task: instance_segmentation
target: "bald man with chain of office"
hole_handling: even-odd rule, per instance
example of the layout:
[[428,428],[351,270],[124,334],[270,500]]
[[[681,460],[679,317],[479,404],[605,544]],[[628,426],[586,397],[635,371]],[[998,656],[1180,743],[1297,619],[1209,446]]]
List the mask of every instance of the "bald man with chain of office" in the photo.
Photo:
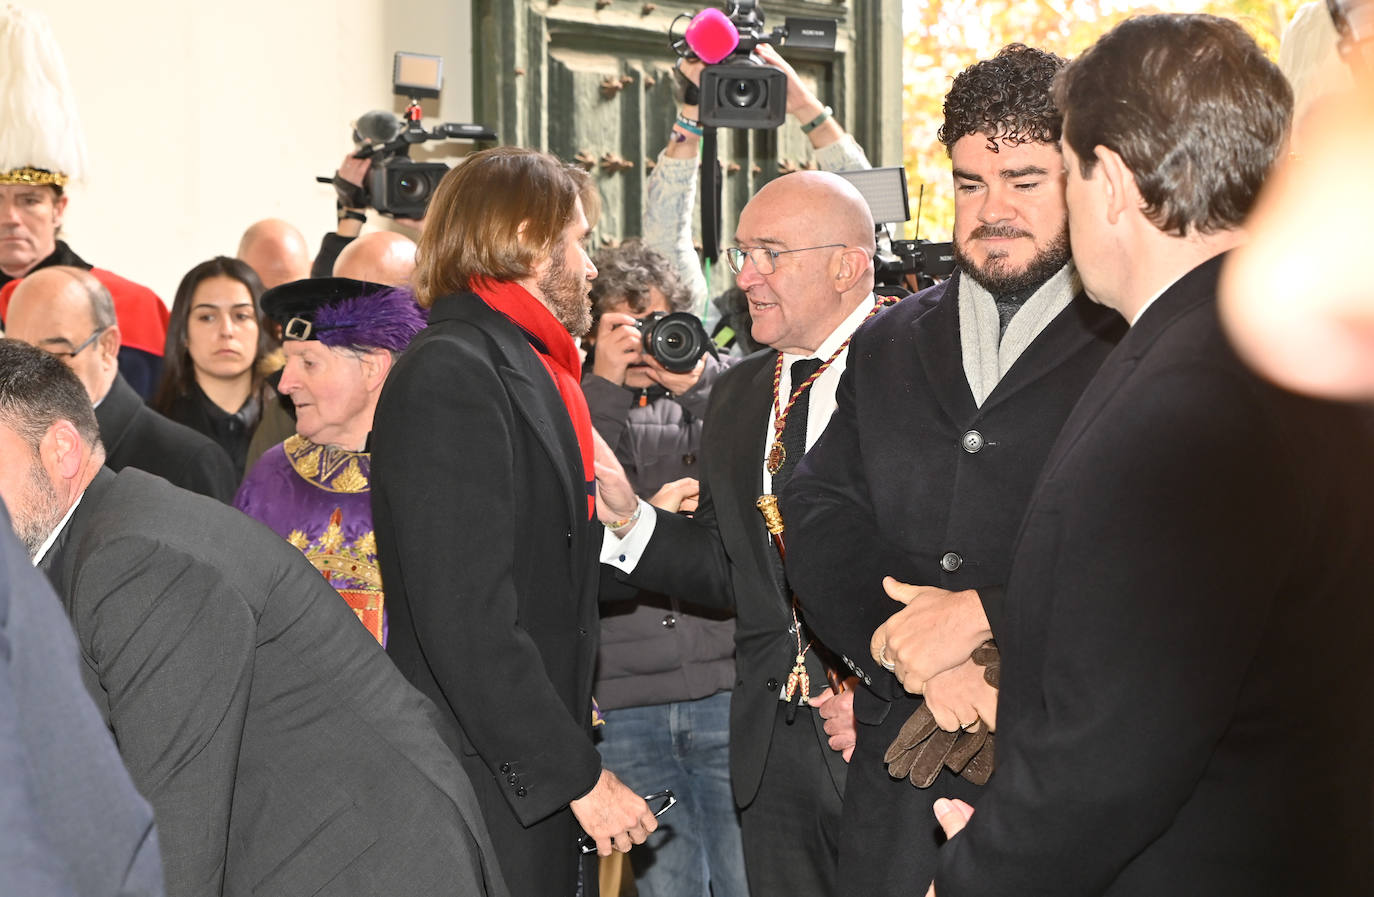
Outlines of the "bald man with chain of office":
[[840,812],[852,722],[848,714],[852,691],[839,697],[827,687],[827,667],[795,613],[778,552],[757,506],[760,496],[777,494],[830,418],[851,335],[879,306],[873,295],[874,224],[866,202],[852,186],[835,174],[807,171],[785,175],[765,185],[743,210],[727,260],[748,297],[753,339],[770,347],[732,367],[715,386],[702,435],[700,504],[693,518],[654,509],[637,498],[611,465],[598,464],[601,518],[608,527],[601,561],[614,567],[616,577],[633,585],[696,602],[711,600],[736,610],[737,677],[731,707],[731,772],[735,800],[741,811],[746,867],[752,896],[836,894]]

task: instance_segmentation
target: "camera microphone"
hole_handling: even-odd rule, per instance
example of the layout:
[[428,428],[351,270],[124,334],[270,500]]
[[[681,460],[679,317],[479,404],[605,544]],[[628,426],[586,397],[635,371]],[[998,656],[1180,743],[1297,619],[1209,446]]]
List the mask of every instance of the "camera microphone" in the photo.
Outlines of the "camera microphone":
[[709,65],[714,65],[731,55],[739,45],[740,35],[736,25],[720,10],[712,7],[703,10],[693,17],[684,34],[685,42],[701,60]]
[[391,112],[383,110],[372,110],[359,117],[354,128],[354,137],[356,143],[384,143],[393,139],[400,134],[404,126],[400,118]]

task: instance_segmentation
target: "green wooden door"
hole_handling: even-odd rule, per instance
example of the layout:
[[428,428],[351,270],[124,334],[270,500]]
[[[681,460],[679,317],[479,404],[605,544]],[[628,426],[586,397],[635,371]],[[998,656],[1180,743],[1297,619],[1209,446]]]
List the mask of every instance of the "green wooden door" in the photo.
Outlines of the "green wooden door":
[[[634,0],[473,0],[473,78],[475,119],[496,129],[503,143],[541,149],[586,166],[597,180],[605,204],[595,237],[601,246],[640,234],[646,178],[667,137],[675,112],[671,68],[676,58],[667,44],[670,24],[679,13],[695,13],[707,4]],[[761,0],[768,30],[790,15],[835,18],[840,23],[834,52],[783,49],[782,53],[864,147],[874,165],[901,165],[901,0]],[[814,166],[810,144],[792,120],[776,131],[721,130],[719,145],[724,171],[722,238],[728,244],[740,208],[761,185],[785,170]]]

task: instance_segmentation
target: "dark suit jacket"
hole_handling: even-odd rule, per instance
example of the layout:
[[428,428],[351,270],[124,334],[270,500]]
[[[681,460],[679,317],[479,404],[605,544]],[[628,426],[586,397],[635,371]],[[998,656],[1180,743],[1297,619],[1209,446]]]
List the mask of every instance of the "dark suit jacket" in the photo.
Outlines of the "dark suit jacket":
[[407,684],[347,606],[297,549],[237,511],[128,468],[117,475],[103,469],[91,483],[44,565],[70,616],[83,654],[85,683],[112,730],[133,780],[155,809],[170,895],[248,895],[505,894],[470,785],[434,727],[444,724],[433,705]]
[[202,434],[167,418],[147,406],[121,375],[117,375],[109,391],[95,411],[106,456],[105,464],[115,472],[131,466],[164,478],[176,486],[217,499],[226,504],[232,502],[238,480],[229,457],[219,445]]
[[[941,795],[975,802],[981,789],[945,770],[931,788],[922,790],[888,776],[882,755],[922,699],[907,695],[896,678],[870,658],[872,632],[901,607],[881,590],[882,576],[951,590],[978,589],[997,633],[1000,595],[1009,571],[1014,536],[1038,473],[1072,405],[1126,327],[1119,315],[1079,295],[1028,346],[980,407],[975,405],[962,362],[956,278],[902,302],[861,329],[855,336],[829,428],[801,463],[781,501],[790,548],[788,572],[809,626],[870,684],[855,696],[858,736],[846,799],[840,875],[847,895],[919,894],[934,875],[937,845],[931,802]],[[924,302],[947,297],[927,313]]]
[[1214,301],[1220,258],[1187,273],[1146,311],[1103,366],[1064,426],[1038,484],[1017,544],[999,639],[1003,655],[997,769],[969,827],[943,848],[936,884],[939,895],[1348,895],[1374,893],[1374,856],[1371,852],[1371,636],[1374,632],[1374,529],[1370,525],[1374,448],[1368,410],[1301,399],[1260,381],[1236,358],[1219,327]]
[[0,503],[0,869],[4,869],[4,894],[62,897],[155,897],[164,891],[152,810],[134,788],[108,731],[82,683],[77,641],[56,597],[11,532],[9,517]]
[[404,674],[448,714],[462,734],[454,747],[471,775],[513,892],[532,897],[571,893],[576,879],[578,826],[567,804],[595,786],[602,764],[590,738],[592,678],[597,640],[597,552],[577,438],[553,380],[519,328],[472,293],[440,297],[431,310],[429,323],[394,367],[380,396],[372,437],[372,507],[389,613],[388,652]]
[[[756,796],[772,737],[780,689],[787,678],[797,651],[789,600],[784,591],[777,556],[755,503],[762,490],[762,471],[776,351],[770,350],[748,357],[723,374],[715,386],[705,420],[700,453],[700,505],[691,518],[658,510],[654,534],[633,573],[613,572],[618,580],[685,600],[736,608],[736,681],[731,707],[731,774],[735,801],[746,808]],[[840,753],[829,750],[818,713],[806,712],[795,723],[812,725],[824,750],[832,784],[842,794],[846,769]],[[819,690],[827,678],[814,650],[806,655],[813,692]],[[817,769],[818,782],[828,774]]]

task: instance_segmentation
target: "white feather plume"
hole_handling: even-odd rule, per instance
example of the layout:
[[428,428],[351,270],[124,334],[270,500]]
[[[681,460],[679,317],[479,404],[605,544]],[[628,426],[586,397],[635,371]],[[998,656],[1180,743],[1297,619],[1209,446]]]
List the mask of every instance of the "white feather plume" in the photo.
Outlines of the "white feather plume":
[[63,56],[46,20],[38,14],[12,3],[5,3],[0,12],[0,172],[26,167],[38,168],[61,173],[75,179],[83,176],[86,160],[85,142]]

